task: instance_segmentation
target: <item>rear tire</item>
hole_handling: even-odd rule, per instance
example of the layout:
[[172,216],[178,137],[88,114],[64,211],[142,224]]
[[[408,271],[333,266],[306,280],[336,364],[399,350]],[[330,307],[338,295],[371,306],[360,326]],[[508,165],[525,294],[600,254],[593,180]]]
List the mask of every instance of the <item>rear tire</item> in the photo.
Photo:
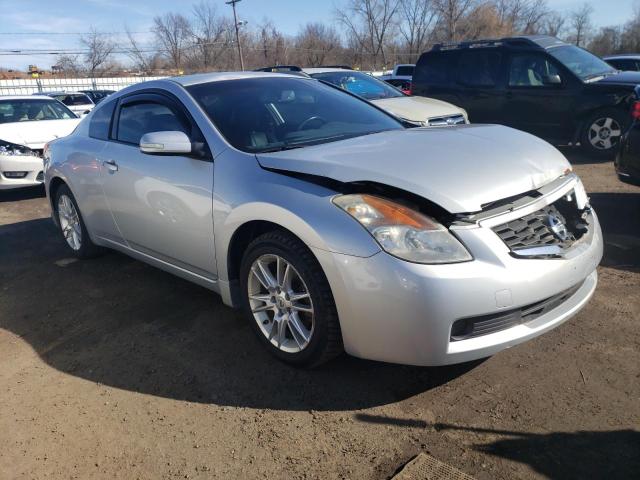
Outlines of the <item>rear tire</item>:
[[92,242],[74,196],[67,185],[62,185],[55,191],[54,198],[54,212],[64,241],[69,251],[78,258],[84,259],[96,257],[104,252],[103,248],[96,245]]
[[629,120],[621,111],[611,108],[599,110],[586,117],[580,139],[582,150],[589,155],[598,158],[613,158],[619,146],[623,135],[629,125]]
[[262,344],[277,358],[287,363],[297,366],[311,367],[319,365],[339,355],[343,350],[342,340],[336,307],[328,282],[321,267],[309,249],[298,239],[289,233],[281,231],[272,231],[259,236],[248,247],[241,262],[240,279],[243,307],[246,316]]

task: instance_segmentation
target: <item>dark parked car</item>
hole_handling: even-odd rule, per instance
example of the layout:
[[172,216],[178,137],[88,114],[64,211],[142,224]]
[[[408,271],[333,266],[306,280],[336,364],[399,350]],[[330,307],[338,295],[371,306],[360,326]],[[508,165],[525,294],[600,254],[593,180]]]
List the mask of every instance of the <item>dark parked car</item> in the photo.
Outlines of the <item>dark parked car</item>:
[[108,96],[116,92],[113,90],[107,90],[104,89],[100,90],[80,90],[80,92],[85,93],[96,105]]
[[640,71],[640,54],[625,54],[621,55],[615,55],[604,57],[602,58],[613,67],[621,71]]
[[386,82],[402,91],[404,93],[408,95],[412,95],[411,86],[411,81],[409,80],[397,79],[389,79],[384,81],[386,81]]
[[274,66],[258,68],[253,71],[260,72],[281,73],[305,77],[309,76],[303,72],[302,68],[292,65],[276,65]]
[[634,99],[633,90],[640,81],[640,72],[620,72],[586,50],[547,36],[524,36],[494,40],[486,40],[436,46],[421,56],[417,64],[412,85],[413,94],[438,98],[456,104],[467,110],[470,120],[475,123],[499,123],[532,133],[557,145],[580,143],[588,153],[611,156],[618,146],[623,133],[630,123],[629,110]]
[[616,172],[621,180],[630,183],[640,185],[640,86],[635,89],[636,100],[632,108],[631,115],[633,122],[631,126],[622,138],[621,147],[617,153],[614,163]]

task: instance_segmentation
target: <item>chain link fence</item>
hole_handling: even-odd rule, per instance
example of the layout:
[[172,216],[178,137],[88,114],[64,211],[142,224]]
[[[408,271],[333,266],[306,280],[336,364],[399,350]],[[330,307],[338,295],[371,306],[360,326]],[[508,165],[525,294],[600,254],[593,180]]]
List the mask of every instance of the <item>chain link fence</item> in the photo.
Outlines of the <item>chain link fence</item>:
[[88,78],[49,78],[11,79],[0,80],[0,95],[28,95],[45,92],[58,91],[101,90],[118,90],[137,83],[164,78],[159,76],[151,77],[135,76],[137,77]]

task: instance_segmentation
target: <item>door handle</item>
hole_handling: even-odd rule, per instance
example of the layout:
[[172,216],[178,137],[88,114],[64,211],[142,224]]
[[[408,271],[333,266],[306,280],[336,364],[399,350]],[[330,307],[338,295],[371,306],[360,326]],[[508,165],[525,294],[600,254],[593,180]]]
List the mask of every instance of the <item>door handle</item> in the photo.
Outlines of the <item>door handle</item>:
[[507,92],[506,93],[506,98],[509,99],[513,98],[513,92],[509,91]]
[[117,163],[113,160],[106,160],[102,162],[104,167],[111,173],[118,171],[118,167]]

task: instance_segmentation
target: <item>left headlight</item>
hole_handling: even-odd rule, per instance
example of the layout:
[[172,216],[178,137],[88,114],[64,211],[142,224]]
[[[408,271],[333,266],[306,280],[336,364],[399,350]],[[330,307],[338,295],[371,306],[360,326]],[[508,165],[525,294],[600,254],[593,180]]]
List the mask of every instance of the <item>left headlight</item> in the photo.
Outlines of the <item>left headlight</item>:
[[2,140],[0,140],[0,155],[21,156],[39,156],[36,152],[25,146],[16,144]]
[[438,264],[462,262],[472,260],[472,257],[462,244],[442,225],[432,218],[395,202],[382,198],[366,194],[350,194],[333,197],[333,203],[351,216],[367,229],[385,251],[395,256],[408,261],[426,264]]

